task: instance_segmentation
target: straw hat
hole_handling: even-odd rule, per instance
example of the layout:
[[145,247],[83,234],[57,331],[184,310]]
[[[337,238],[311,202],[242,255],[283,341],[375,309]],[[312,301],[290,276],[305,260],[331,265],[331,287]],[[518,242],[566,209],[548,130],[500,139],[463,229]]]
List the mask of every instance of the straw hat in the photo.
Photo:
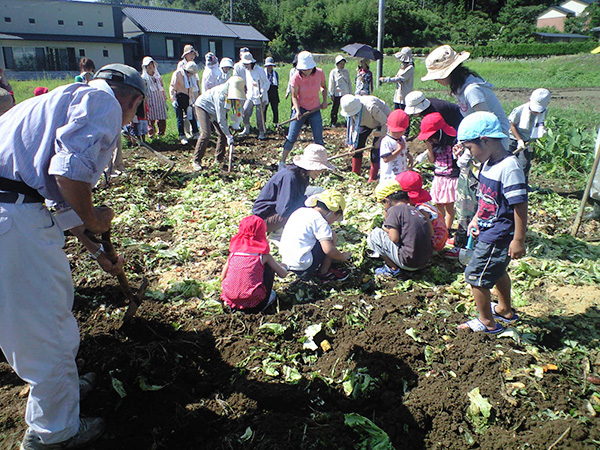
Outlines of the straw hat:
[[242,64],[252,64],[256,62],[256,60],[255,60],[250,52],[246,52],[242,54],[241,59]]
[[402,62],[409,63],[413,63],[414,61],[412,51],[413,50],[409,47],[403,47],[400,51],[395,53],[394,56],[397,59]]
[[460,53],[456,53],[450,45],[442,45],[431,52],[427,57],[425,63],[428,71],[426,75],[420,79],[423,81],[434,80],[439,80],[447,78],[458,65],[470,58],[470,52],[464,51]]
[[298,62],[296,66],[297,70],[308,70],[312,69],[316,67],[316,64],[311,53],[307,51],[303,51],[298,54]]
[[359,113],[362,107],[362,105],[358,97],[351,94],[347,94],[341,97],[340,104],[340,112],[343,117],[351,117]]
[[304,150],[303,154],[294,157],[293,162],[295,165],[306,170],[335,170],[335,166],[328,162],[327,155],[327,150],[322,145],[312,143],[308,145]]
[[231,76],[227,82],[228,84],[227,98],[230,100],[246,100],[246,95],[244,91],[245,83],[241,77],[237,76]]
[[412,91],[405,97],[405,101],[406,105],[404,111],[410,115],[419,114],[424,111],[429,107],[431,103],[425,96],[423,92],[419,91]]
[[200,55],[198,53],[192,45],[188,44],[189,45],[185,45],[183,51],[181,58],[183,58],[188,54],[193,52],[194,54],[195,52],[196,56]]
[[267,57],[265,60],[264,66],[266,67],[269,66],[275,66],[274,58],[272,57]]

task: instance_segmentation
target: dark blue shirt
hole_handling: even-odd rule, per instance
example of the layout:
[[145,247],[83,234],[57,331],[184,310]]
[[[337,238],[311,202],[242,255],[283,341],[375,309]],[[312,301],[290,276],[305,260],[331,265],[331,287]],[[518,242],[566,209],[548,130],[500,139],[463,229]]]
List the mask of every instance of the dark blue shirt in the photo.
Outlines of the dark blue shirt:
[[444,119],[445,122],[456,130],[457,130],[459,125],[463,118],[463,116],[458,105],[453,103],[436,98],[428,98],[430,105],[422,114],[425,115],[435,112],[440,113]]
[[305,192],[309,182],[304,170],[291,165],[277,172],[267,183],[263,188],[253,206],[252,213],[259,216],[265,220],[272,215],[277,214],[285,218],[289,217],[295,210],[303,206],[306,199]]

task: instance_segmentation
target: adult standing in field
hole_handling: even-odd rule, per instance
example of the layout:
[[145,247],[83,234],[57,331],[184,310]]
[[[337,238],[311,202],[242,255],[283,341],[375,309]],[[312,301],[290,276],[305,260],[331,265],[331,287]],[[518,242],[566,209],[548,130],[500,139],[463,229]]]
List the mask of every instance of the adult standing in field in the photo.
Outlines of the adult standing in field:
[[162,78],[158,70],[158,65],[150,56],[145,56],[142,62],[142,77],[146,83],[146,103],[148,110],[148,133],[151,138],[156,133],[155,122],[158,130],[157,136],[164,136],[166,129],[166,121],[167,117],[166,108],[166,101],[167,97]]
[[463,116],[458,105],[447,101],[436,98],[426,98],[423,92],[419,91],[412,91],[405,96],[406,105],[404,109],[408,115],[417,115],[423,118],[432,113],[437,112],[441,114],[447,124],[456,129],[457,129],[463,118]]
[[369,68],[368,59],[363,59],[359,61],[356,71],[357,72],[355,82],[355,95],[370,95],[373,91],[373,75]]
[[[145,92],[145,83],[135,69],[121,64],[111,64],[100,69],[89,85],[77,83],[59,87],[45,95],[26,100],[0,118],[0,221],[0,253],[5,256],[0,259],[0,346],[7,360],[20,377],[29,384],[30,390],[25,419],[28,425],[20,450],[36,450],[80,447],[97,438],[105,427],[101,418],[79,418],[80,388],[76,359],[80,337],[72,311],[74,290],[68,260],[62,248],[64,243],[63,229],[69,229],[77,237],[105,271],[114,275],[122,270],[123,258],[119,257],[114,265],[107,257],[102,246],[94,243],[83,234],[84,228],[98,234],[109,230],[114,213],[109,207],[93,207],[92,189],[110,160],[112,152],[121,136],[121,127],[132,121]],[[72,208],[69,221],[62,213],[53,217],[43,204],[46,199]]]
[[251,53],[243,53],[242,59],[245,69],[244,79],[246,84],[246,101],[244,105],[243,114],[244,129],[239,136],[247,136],[250,132],[250,120],[256,105],[256,119],[258,131],[258,139],[263,141],[266,137],[266,127],[264,121],[264,114],[265,106],[268,102],[268,92],[270,85],[269,81],[265,72],[256,62]]
[[[379,150],[381,138],[387,134],[387,118],[390,114],[391,110],[384,101],[374,96],[356,96],[349,94],[341,98],[341,113],[347,120],[347,128],[346,145],[353,150],[364,148],[368,138],[373,133],[374,137],[371,152],[371,165],[368,182],[377,181],[378,177],[380,162],[380,154]],[[352,172],[360,175],[362,164],[363,154],[362,151],[354,154],[352,160]]]
[[201,94],[208,90],[216,86],[221,83],[221,77],[222,75],[218,60],[212,52],[208,52],[205,56],[205,68],[203,72],[201,83]]
[[90,58],[82,57],[79,62],[80,74],[75,77],[75,82],[87,83],[93,79],[94,73],[96,70],[94,62]]
[[307,51],[303,51],[298,54],[297,73],[292,77],[291,84],[292,103],[295,113],[295,119],[290,124],[289,130],[283,148],[280,168],[285,164],[287,156],[293,147],[305,122],[308,122],[312,130],[314,143],[324,146],[322,116],[320,110],[327,108],[327,91],[324,73],[322,69],[316,67],[316,64],[311,53]]
[[[183,145],[187,144],[188,140],[185,134],[184,123],[184,116],[188,116],[188,108],[193,102],[199,89],[197,76],[198,68],[194,62],[190,61],[185,63],[182,67],[173,72],[170,84],[170,98],[176,113],[177,125],[180,140]],[[193,134],[194,139],[198,139],[198,126],[192,109],[189,119]]]
[[239,57],[240,59],[234,64],[233,69],[233,74],[242,78],[245,79],[245,69],[244,62],[242,61],[244,53],[250,53],[250,51],[248,47],[242,47],[239,52]]
[[234,65],[232,59],[227,57],[223,57],[220,62],[219,67],[221,72],[220,79],[221,84],[228,80],[232,75]]
[[395,77],[382,77],[378,80],[383,83],[396,83],[396,87],[393,100],[395,109],[405,109],[406,101],[406,96],[413,90],[414,78],[414,61],[411,47],[403,47],[400,51],[394,54],[395,58],[400,62],[400,67]]
[[201,134],[196,144],[193,162],[193,169],[196,171],[202,171],[202,159],[209,144],[212,128],[217,134],[216,153],[215,155],[217,163],[223,162],[225,154],[225,144],[233,145],[234,140],[229,130],[227,122],[227,112],[230,110],[241,110],[244,101],[246,96],[244,92],[244,81],[239,77],[233,76],[224,83],[208,90],[199,97],[194,104],[196,117],[200,126]]
[[182,68],[187,62],[194,62],[195,60],[199,55],[199,54],[191,44],[186,44],[184,48],[181,59],[178,63],[177,68],[178,69]]
[[339,107],[341,98],[345,95],[352,93],[352,83],[350,77],[349,72],[345,67],[347,60],[341,55],[337,55],[335,58],[335,68],[331,70],[329,76],[328,89],[329,95],[332,99],[331,122],[330,121],[332,127],[337,126]]
[[266,119],[266,112],[270,104],[273,115],[273,123],[275,124],[279,123],[279,119],[278,106],[280,101],[278,89],[279,87],[279,76],[275,68],[275,63],[273,57],[267,57],[265,61],[264,68],[267,78],[270,84],[268,92],[268,103],[265,107],[264,112],[264,116]]
[[[288,99],[290,97],[292,88],[291,83],[294,76],[298,71],[297,68],[298,59],[298,55],[296,54],[293,59],[292,64],[292,66],[289,72],[288,81],[287,87],[286,88],[285,99]],[[290,118],[294,117],[295,113],[293,103],[291,100],[290,111]]]
[[283,228],[289,217],[295,210],[303,206],[306,199],[306,191],[311,179],[316,179],[324,170],[332,170],[336,168],[327,161],[327,151],[324,146],[316,144],[309,144],[304,150],[303,154],[294,157],[293,164],[287,165],[276,173],[263,188],[253,206],[252,213],[264,219],[267,225],[267,232],[270,233]]

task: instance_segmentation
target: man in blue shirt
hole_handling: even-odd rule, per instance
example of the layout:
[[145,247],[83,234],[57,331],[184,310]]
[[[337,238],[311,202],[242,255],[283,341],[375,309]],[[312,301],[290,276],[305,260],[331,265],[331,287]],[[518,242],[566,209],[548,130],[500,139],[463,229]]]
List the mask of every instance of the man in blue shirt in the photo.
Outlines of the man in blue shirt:
[[[20,377],[31,386],[25,415],[28,427],[20,449],[77,448],[100,436],[105,426],[101,418],[79,418],[80,386],[75,358],[79,347],[79,334],[76,321],[71,311],[73,302],[73,287],[69,264],[63,249],[64,240],[63,229],[69,229],[78,238],[106,272],[116,274],[122,270],[124,260],[120,256],[115,264],[108,259],[102,247],[85,238],[84,229],[97,233],[108,231],[114,214],[112,209],[93,207],[92,188],[109,162],[120,135],[120,128],[131,121],[145,94],[145,84],[134,68],[119,64],[112,64],[101,68],[89,85],[79,83],[60,87],[47,94],[22,102],[0,117],[0,269],[0,346],[7,360]],[[72,209],[70,220],[65,220],[63,214],[54,216],[45,208],[44,199]]]

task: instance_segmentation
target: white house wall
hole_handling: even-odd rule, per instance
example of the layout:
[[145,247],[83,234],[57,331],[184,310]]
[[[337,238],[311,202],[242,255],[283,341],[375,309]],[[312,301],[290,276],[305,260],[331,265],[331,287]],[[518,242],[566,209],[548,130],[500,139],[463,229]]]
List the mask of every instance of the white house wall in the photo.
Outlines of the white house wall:
[[551,19],[562,18],[566,17],[566,14],[556,10],[552,9],[550,9],[545,13],[538,17],[538,20],[543,19]]

